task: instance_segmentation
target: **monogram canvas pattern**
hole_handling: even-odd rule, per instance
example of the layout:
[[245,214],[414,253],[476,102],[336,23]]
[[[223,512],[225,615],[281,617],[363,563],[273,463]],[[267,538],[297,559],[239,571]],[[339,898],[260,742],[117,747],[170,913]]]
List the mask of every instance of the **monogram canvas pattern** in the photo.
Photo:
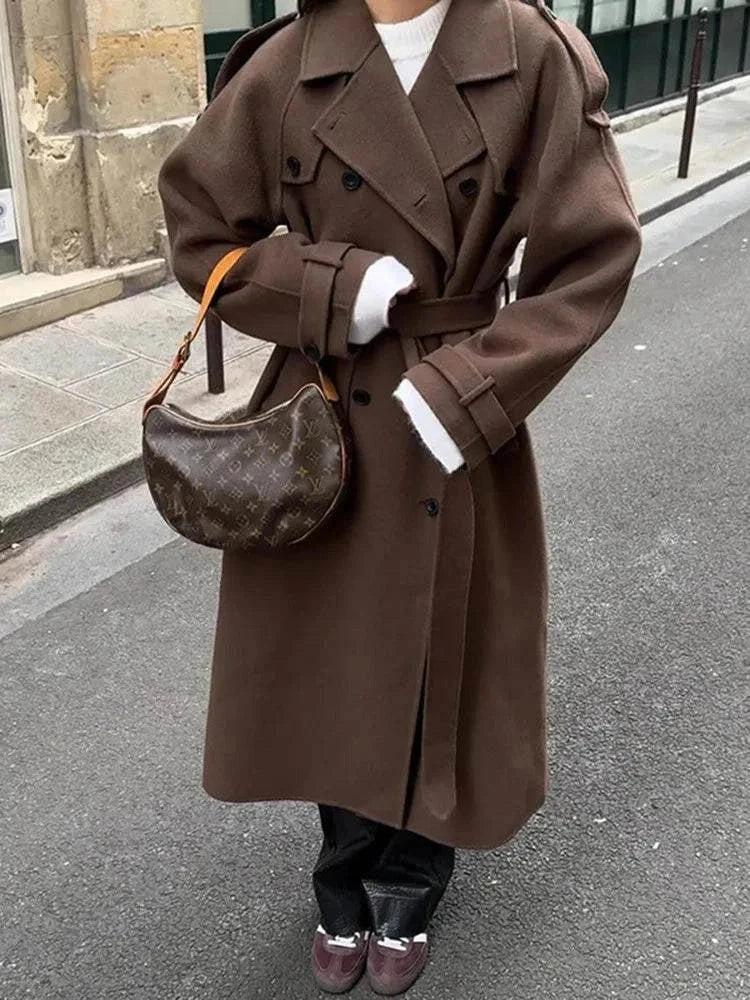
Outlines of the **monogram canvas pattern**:
[[305,385],[293,398],[253,418],[236,423],[212,423],[190,418],[162,404],[148,409],[143,426],[143,453],[147,481],[154,501],[162,516],[177,532],[191,540],[215,548],[233,549],[276,548],[297,543],[321,525],[336,505],[342,493],[347,463],[346,447],[336,414],[316,384]]

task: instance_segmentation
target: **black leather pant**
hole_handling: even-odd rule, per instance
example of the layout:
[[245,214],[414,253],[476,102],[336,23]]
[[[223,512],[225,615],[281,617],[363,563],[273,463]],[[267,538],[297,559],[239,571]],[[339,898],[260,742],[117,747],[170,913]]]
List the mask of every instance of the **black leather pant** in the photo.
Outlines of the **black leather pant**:
[[412,937],[425,931],[444,893],[453,872],[455,853],[454,848],[439,844],[409,831],[395,829],[359,816],[344,809],[321,805],[320,812],[323,835],[323,845],[313,875],[313,885],[321,913],[321,924],[329,934],[349,935],[368,929],[394,938]]

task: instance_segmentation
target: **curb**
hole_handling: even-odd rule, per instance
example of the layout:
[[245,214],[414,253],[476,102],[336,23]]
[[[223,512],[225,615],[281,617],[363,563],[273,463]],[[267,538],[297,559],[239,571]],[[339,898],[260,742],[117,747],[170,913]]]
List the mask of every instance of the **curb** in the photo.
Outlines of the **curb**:
[[[660,120],[665,117],[685,110],[687,102],[687,94],[682,94],[658,103],[631,111],[613,115],[611,120],[613,132],[623,134]],[[750,74],[745,74],[728,81],[724,81],[701,88],[698,93],[698,102],[699,106],[712,100],[744,89],[750,85]]]
[[142,457],[138,455],[72,487],[69,491],[51,496],[13,515],[5,521],[0,521],[0,560],[4,551],[46,530],[112,496],[144,480]]
[[750,171],[750,160],[749,160],[728,169],[722,173],[708,179],[685,191],[680,193],[653,207],[639,214],[639,219],[642,225],[649,223],[676,209],[681,207],[722,185]]
[[30,288],[13,287],[17,279],[24,283],[35,275],[14,275],[4,279],[7,283],[5,291],[13,297],[0,307],[0,341],[47,324],[56,323],[72,315],[153,289],[165,283],[170,275],[167,259],[158,257],[117,268],[91,268],[73,275],[77,280],[72,284],[64,280],[72,276],[49,276],[53,286],[56,279],[65,282],[58,287]]

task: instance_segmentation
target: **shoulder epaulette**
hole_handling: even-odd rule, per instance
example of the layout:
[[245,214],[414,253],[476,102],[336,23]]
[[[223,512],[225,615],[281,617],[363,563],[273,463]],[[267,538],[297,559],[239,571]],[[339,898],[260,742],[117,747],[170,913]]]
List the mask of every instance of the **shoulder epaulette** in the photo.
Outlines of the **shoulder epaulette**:
[[610,118],[603,106],[608,95],[609,81],[601,62],[589,39],[577,26],[557,16],[551,8],[542,0],[520,0],[528,5],[536,8],[560,39],[573,60],[584,87],[584,112],[587,119],[593,124],[606,128],[610,123]]

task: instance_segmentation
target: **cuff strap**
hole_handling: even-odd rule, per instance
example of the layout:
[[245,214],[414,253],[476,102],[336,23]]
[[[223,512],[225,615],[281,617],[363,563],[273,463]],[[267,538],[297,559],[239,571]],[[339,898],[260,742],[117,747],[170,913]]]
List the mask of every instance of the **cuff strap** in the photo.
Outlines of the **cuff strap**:
[[338,272],[343,266],[343,258],[354,244],[326,241],[305,247],[302,253],[304,269],[301,291],[298,328],[298,342],[300,350],[312,362],[319,362],[328,352],[328,332],[335,280]]
[[490,452],[494,453],[515,435],[515,429],[493,391],[495,380],[489,376],[483,376],[463,354],[449,345],[443,346],[425,356],[423,360],[437,370],[455,390],[459,398],[458,403],[468,411],[482,435]]

